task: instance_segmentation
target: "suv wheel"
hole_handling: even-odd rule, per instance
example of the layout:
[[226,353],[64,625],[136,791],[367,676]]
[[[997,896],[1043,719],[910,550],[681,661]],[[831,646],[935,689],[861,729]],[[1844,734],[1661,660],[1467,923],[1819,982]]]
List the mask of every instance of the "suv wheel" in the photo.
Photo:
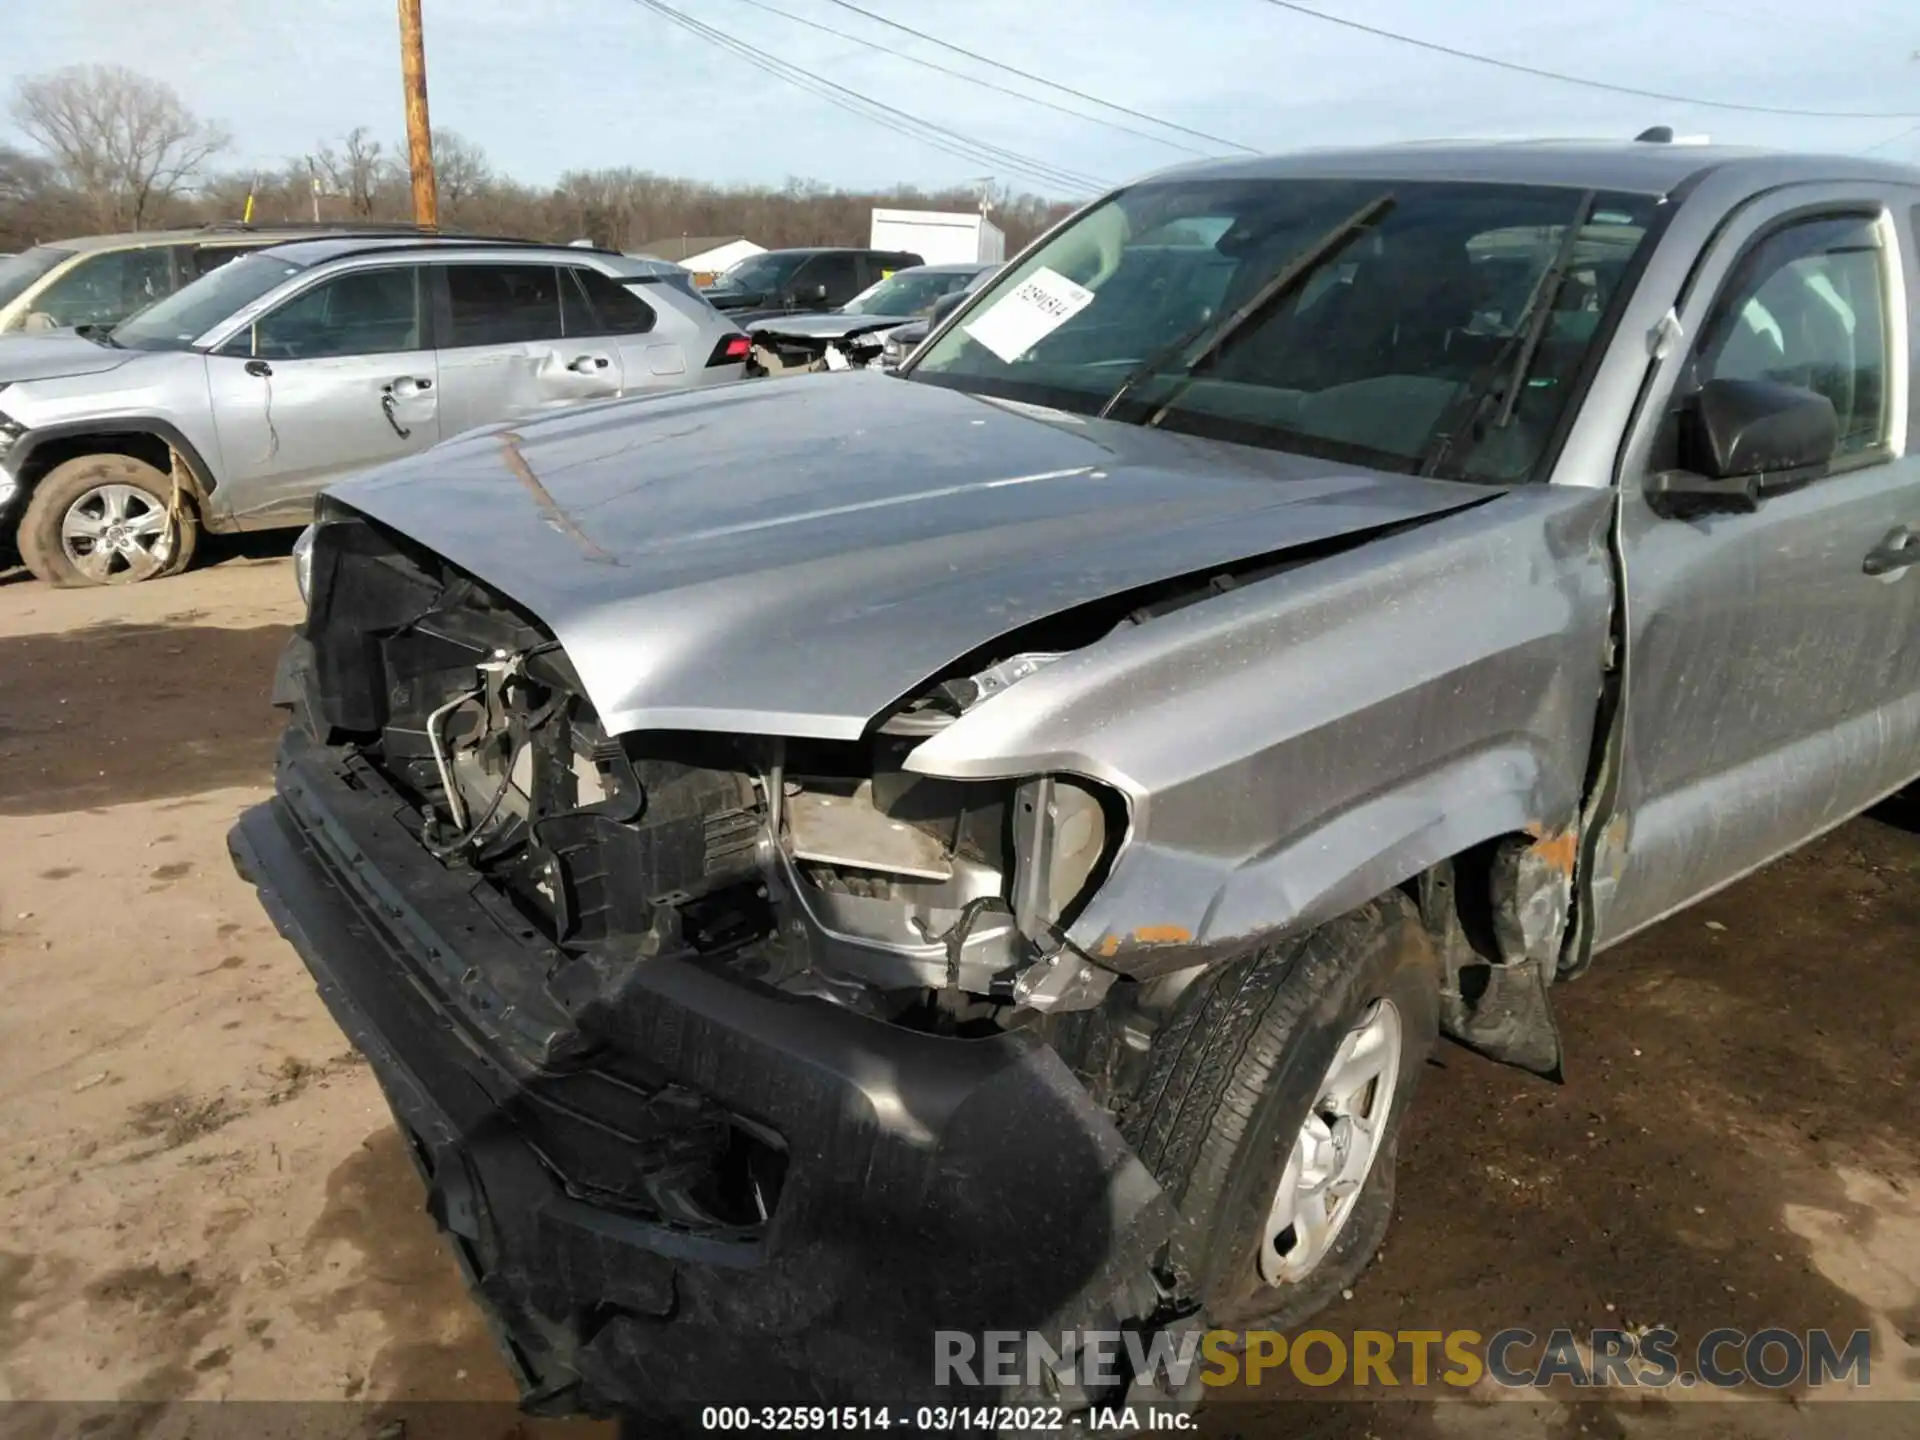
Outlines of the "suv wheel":
[[1324,1307],[1361,1272],[1383,1240],[1392,1211],[1395,1150],[1407,1102],[1437,1038],[1440,969],[1412,905],[1397,891],[1321,928],[1216,971],[1190,987],[1153,1043],[1145,1080],[1126,1118],[1127,1137],[1176,1202],[1186,1223],[1169,1256],[1182,1288],[1202,1304],[1212,1326],[1292,1325]]
[[170,513],[174,482],[157,468],[127,455],[97,454],[66,461],[42,476],[19,526],[19,545],[25,565],[42,581],[61,586],[127,584],[178,573],[190,564],[197,540],[197,521],[190,502],[183,497],[177,513]]

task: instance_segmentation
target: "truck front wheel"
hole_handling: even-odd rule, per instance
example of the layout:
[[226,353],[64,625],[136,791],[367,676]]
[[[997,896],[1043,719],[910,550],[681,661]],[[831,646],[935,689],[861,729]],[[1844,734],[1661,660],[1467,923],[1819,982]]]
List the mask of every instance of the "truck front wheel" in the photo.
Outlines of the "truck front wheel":
[[1209,1325],[1289,1327],[1324,1307],[1361,1272],[1383,1240],[1392,1211],[1396,1146],[1408,1100],[1437,1039],[1440,969],[1412,905],[1396,892],[1306,934],[1220,968],[1189,988],[1153,1042],[1146,1077],[1124,1119],[1128,1138],[1188,1221],[1168,1256],[1177,1281],[1204,1308]]

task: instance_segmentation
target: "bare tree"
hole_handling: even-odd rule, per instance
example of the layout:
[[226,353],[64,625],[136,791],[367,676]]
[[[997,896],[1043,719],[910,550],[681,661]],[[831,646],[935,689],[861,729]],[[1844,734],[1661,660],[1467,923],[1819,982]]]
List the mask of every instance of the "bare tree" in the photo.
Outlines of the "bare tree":
[[363,218],[374,215],[381,197],[380,192],[397,173],[395,163],[386,155],[382,143],[372,138],[367,126],[354,127],[344,138],[343,149],[337,153],[329,146],[322,146],[313,161],[331,191],[347,198],[352,215]]
[[442,209],[451,212],[481,195],[493,181],[493,172],[483,149],[454,131],[434,128],[431,139],[438,196]]
[[67,184],[86,200],[100,228],[139,228],[191,183],[207,160],[227,145],[226,132],[195,117],[171,86],[117,66],[73,66],[18,82],[11,115],[21,130],[42,147]]

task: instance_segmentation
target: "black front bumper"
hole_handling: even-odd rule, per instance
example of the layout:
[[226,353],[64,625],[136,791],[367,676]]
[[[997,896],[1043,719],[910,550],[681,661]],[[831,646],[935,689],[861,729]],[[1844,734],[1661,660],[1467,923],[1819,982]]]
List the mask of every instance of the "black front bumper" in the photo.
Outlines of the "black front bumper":
[[246,813],[229,835],[234,862],[313,973],[323,1000],[375,1071],[428,1184],[428,1200],[515,1367],[529,1406],[551,1412],[645,1411],[682,1416],[704,1404],[1010,1400],[934,1386],[935,1331],[1104,1329],[1137,1301],[1150,1258],[1172,1223],[1162,1192],[1054,1051],[1018,1035],[963,1041],[911,1033],[810,998],[786,996],[674,958],[645,961],[613,1012],[596,1016],[594,1040],[781,1141],[788,1167],[775,1211],[755,1233],[708,1233],[583,1200],[572,1157],[638,1163],[649,1091],[591,1059],[570,1069],[529,1063],[512,1030],[542,1012],[526,988],[551,952],[478,899],[481,882],[436,863],[404,828],[402,807],[365,766],[291,731],[280,755],[278,798]]

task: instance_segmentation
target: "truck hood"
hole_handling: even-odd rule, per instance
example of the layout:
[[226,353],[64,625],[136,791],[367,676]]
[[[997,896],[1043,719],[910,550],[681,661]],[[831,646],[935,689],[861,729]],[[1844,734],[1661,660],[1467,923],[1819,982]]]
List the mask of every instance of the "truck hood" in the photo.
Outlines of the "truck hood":
[[112,347],[87,339],[71,329],[51,332],[16,333],[0,338],[0,383],[13,383],[104,372],[116,368],[144,352]]
[[913,316],[885,316],[843,313],[797,314],[755,322],[751,327],[752,333],[778,337],[823,341],[839,340],[874,331],[891,329],[909,322]]
[[528,609],[562,642],[607,730],[679,729],[852,739],[941,670],[1023,625],[1092,601],[1259,556],[1460,509],[1488,498],[1485,488],[1394,475],[981,398],[920,382],[856,373],[729,386],[583,407],[527,424],[476,433],[336,487],[330,495],[430,548]]

